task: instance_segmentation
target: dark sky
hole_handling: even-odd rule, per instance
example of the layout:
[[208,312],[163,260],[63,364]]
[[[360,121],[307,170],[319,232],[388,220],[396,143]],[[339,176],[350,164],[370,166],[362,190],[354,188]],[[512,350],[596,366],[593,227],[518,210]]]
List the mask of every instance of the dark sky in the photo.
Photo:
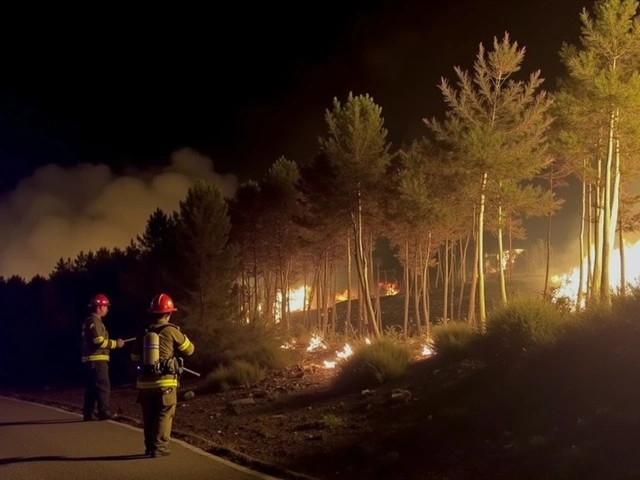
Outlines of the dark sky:
[[[57,259],[104,246],[126,246],[141,230],[149,213],[159,206],[170,211],[184,195],[191,179],[202,176],[232,193],[240,179],[259,178],[280,155],[305,162],[317,152],[318,136],[325,134],[324,113],[335,96],[343,100],[349,92],[370,94],[381,105],[394,147],[428,133],[421,118],[442,115],[444,104],[437,86],[442,75],[452,78],[454,66],[471,67],[481,41],[488,46],[506,31],[527,50],[523,74],[540,68],[550,89],[563,72],[557,56],[563,41],[576,42],[585,0],[393,0],[325,2],[236,3],[232,6],[213,3],[197,10],[171,4],[165,9],[140,7],[64,9],[57,4],[21,16],[7,8],[0,33],[2,70],[0,89],[0,275],[48,273]],[[553,245],[567,259],[556,259],[558,270],[576,264],[579,196],[566,189],[559,194],[568,198],[554,229]],[[538,219],[526,223],[529,242],[545,237],[545,221]],[[127,167],[138,167],[134,175]]]
[[395,145],[425,133],[421,118],[442,113],[442,101],[436,86],[441,75],[452,77],[453,65],[470,66],[480,41],[486,44],[506,30],[529,50],[525,68],[541,68],[550,88],[561,71],[556,54],[563,40],[575,41],[579,26],[578,14],[583,6],[592,6],[584,0],[455,0],[331,2],[269,2],[256,7],[244,2],[214,10],[195,9],[98,11],[77,16],[63,12],[38,20],[5,17],[0,109],[1,192],[11,188],[20,177],[27,175],[38,165],[49,163],[68,165],[83,161],[107,163],[117,170],[125,165],[162,164],[172,150],[188,144],[213,158],[217,170],[238,173],[241,177],[258,176],[280,155],[304,161],[315,152],[318,135],[324,133],[323,114],[334,96],[344,97],[350,91],[371,94],[381,106]]

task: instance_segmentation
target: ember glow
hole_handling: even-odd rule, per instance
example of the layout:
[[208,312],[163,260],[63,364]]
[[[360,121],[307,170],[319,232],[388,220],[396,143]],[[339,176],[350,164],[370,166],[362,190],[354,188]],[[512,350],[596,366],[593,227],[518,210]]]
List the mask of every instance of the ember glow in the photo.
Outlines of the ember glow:
[[435,353],[432,348],[428,345],[423,345],[421,353],[423,357],[429,357],[435,354]]
[[378,285],[382,295],[387,296],[393,296],[398,294],[399,292],[398,282],[382,282]]

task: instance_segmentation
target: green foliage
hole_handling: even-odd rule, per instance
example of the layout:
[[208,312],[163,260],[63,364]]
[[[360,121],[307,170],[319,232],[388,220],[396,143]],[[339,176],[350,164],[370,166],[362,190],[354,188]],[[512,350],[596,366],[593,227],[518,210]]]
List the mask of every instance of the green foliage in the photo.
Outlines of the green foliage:
[[325,117],[328,128],[328,136],[320,141],[323,150],[327,155],[332,165],[336,168],[338,180],[348,192],[355,190],[357,185],[364,189],[375,187],[380,178],[385,174],[389,161],[389,146],[386,139],[388,132],[384,126],[381,107],[377,105],[369,95],[354,96],[351,92],[343,106],[335,97],[332,110],[327,110]]
[[243,356],[244,359],[250,360],[266,368],[275,370],[290,367],[299,361],[301,356],[299,351],[291,349],[284,349],[279,346],[262,344],[264,345],[259,345],[248,351]]
[[551,303],[539,298],[527,296],[521,296],[513,298],[508,305],[499,307],[490,314],[487,324],[486,337],[487,342],[491,347],[503,352],[520,352],[552,346],[561,338],[570,331],[575,322],[572,316],[562,312]]
[[475,327],[466,322],[454,321],[438,325],[432,328],[431,333],[434,350],[438,355],[451,356],[457,356],[467,354],[478,337],[478,332]]
[[266,373],[264,368],[254,362],[239,359],[233,361],[227,366],[220,366],[206,377],[200,389],[203,393],[216,392],[223,392],[234,386],[249,386],[264,379]]
[[381,338],[368,345],[362,345],[355,350],[352,356],[339,366],[339,371],[333,385],[340,390],[347,390],[358,389],[376,386],[401,377],[405,372],[411,359],[411,351],[408,345],[387,338]]
[[323,416],[322,421],[323,426],[327,427],[328,428],[335,428],[340,426],[345,422],[342,418],[337,416],[333,414],[327,414]]
[[178,236],[177,243],[178,249],[176,253],[180,261],[179,270],[175,271],[177,307],[184,312],[184,321],[189,330],[203,343],[216,344],[220,333],[233,323],[237,315],[231,292],[238,273],[238,263],[234,246],[229,244],[230,222],[227,209],[227,204],[220,190],[215,186],[199,181],[190,188],[184,201],[180,202],[180,208],[177,220]]
[[444,122],[433,119],[425,121],[438,140],[445,142],[465,163],[466,170],[478,179],[482,173],[488,172],[490,178],[499,181],[518,181],[532,178],[545,167],[546,135],[551,119],[547,112],[551,104],[544,91],[540,90],[543,81],[539,71],[534,72],[525,83],[512,78],[520,71],[526,50],[511,40],[506,33],[502,41],[494,37],[493,49],[487,53],[481,43],[474,65],[473,75],[459,67],[455,69],[458,79],[457,88],[452,86],[446,79],[439,85],[449,109]]
[[240,359],[252,362],[269,369],[278,369],[290,366],[299,360],[296,350],[290,350],[279,348],[285,341],[281,330],[273,326],[256,323],[248,324],[244,322],[225,322],[219,324],[210,341],[201,348],[197,348],[193,360],[204,369],[210,368],[219,363],[228,363]]

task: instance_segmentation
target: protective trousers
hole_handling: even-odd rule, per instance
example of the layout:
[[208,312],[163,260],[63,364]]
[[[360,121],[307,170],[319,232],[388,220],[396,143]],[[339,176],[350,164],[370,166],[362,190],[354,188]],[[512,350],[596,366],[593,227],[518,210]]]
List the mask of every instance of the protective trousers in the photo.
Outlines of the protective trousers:
[[161,389],[139,390],[138,398],[142,411],[145,451],[151,452],[168,449],[169,444],[173,419],[175,414],[177,399],[177,392],[175,388],[165,388]]
[[84,364],[85,372],[85,391],[83,409],[83,414],[85,418],[90,418],[97,403],[97,412],[99,416],[108,414],[110,392],[109,361],[91,361]]

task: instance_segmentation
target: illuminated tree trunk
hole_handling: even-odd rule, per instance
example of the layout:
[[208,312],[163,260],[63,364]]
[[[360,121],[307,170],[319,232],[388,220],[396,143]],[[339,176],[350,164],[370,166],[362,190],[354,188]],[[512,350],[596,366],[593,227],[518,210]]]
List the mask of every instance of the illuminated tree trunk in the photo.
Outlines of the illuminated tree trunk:
[[498,238],[498,249],[499,253],[498,264],[499,276],[500,290],[502,303],[506,305],[507,301],[506,288],[505,277],[503,265],[504,258],[503,237],[503,228],[502,224],[503,220],[503,214],[502,205],[498,205],[498,230],[497,234]]
[[466,268],[467,256],[468,248],[471,236],[472,235],[468,234],[463,249],[462,244],[460,241],[461,255],[460,275],[461,283],[458,306],[458,312],[457,314],[458,318],[462,318],[462,310],[466,281]]
[[597,300],[601,291],[602,273],[602,240],[604,220],[603,210],[604,208],[601,176],[602,172],[601,160],[598,159],[597,179],[595,184],[594,229],[594,261],[592,283],[592,288],[589,296],[591,300]]
[[410,296],[411,288],[410,290],[409,267],[408,263],[409,251],[409,243],[407,238],[404,245],[404,267],[403,271],[404,293],[404,335],[406,339],[408,337],[409,327],[409,306]]
[[477,266],[478,272],[479,318],[481,330],[484,330],[486,325],[486,308],[485,285],[484,260],[484,218],[486,195],[485,191],[487,183],[488,174],[485,172],[482,177],[479,212],[478,214],[477,237],[478,251]]
[[626,283],[625,260],[625,254],[624,239],[622,225],[620,225],[619,230],[619,245],[620,267],[620,294],[623,298],[626,296]]
[[[614,179],[613,184],[613,196],[611,206],[611,215],[610,220],[611,224],[610,229],[610,247],[611,249],[610,254],[612,254],[613,247],[615,242],[616,228],[618,224],[620,199],[620,146],[619,141],[617,138],[614,143],[615,152],[614,157],[614,170],[613,175]],[[610,304],[610,296],[611,292],[609,287],[608,294]],[[617,113],[616,115],[616,127],[617,125]],[[619,248],[622,249],[622,243]],[[623,267],[621,263],[621,272]]]
[[351,327],[352,303],[351,296],[352,298],[352,258],[350,236],[348,231],[347,233],[347,310],[345,324],[345,335],[348,335]]
[[476,291],[478,279],[479,247],[477,223],[477,217],[474,205],[474,216],[473,214],[474,222],[473,234],[474,240],[474,256],[472,264],[473,265],[470,286],[469,300],[467,316],[467,321],[472,325],[476,325]]
[[[586,183],[583,179],[582,184],[582,195],[581,216],[579,240],[579,255],[580,259],[579,268],[579,279],[577,296],[577,300],[576,304],[578,308],[582,308],[583,304],[585,273],[584,263],[585,251],[585,241],[584,237],[585,233],[585,219],[588,209],[587,201],[588,201],[586,189]],[[583,171],[586,162],[583,161]]]
[[365,322],[371,329],[371,333],[377,338],[381,335],[375,320],[376,317],[371,298],[371,291],[369,283],[369,277],[368,272],[369,270],[367,256],[363,246],[362,223],[362,203],[360,190],[357,194],[357,208],[356,217],[352,223],[354,233],[354,237],[356,249],[356,265],[359,279],[364,298],[363,299],[364,305],[366,309],[364,313]]
[[513,273],[515,258],[513,252],[513,232],[512,217],[513,216],[509,215],[508,228],[508,249],[509,253],[507,266],[508,270],[507,271],[508,275],[507,277],[511,280],[513,277]]
[[592,290],[594,265],[593,250],[592,246],[594,245],[594,230],[593,226],[594,218],[594,210],[592,205],[593,199],[593,184],[589,183],[587,186],[587,242],[586,246],[587,248],[587,282],[584,296],[586,302]]
[[602,236],[603,240],[602,249],[602,277],[600,285],[600,298],[605,305],[609,306],[611,303],[610,280],[610,261],[613,244],[612,240],[615,231],[612,227],[613,191],[613,180],[612,176],[614,157],[614,136],[615,114],[611,111],[610,118],[607,147],[606,165],[604,175],[603,219],[602,228]]
[[449,288],[449,255],[448,251],[449,241],[447,238],[443,247],[444,251],[440,256],[442,262],[444,259],[443,284],[443,320],[446,324],[449,318],[448,306],[449,300],[448,296]]
[[[550,269],[551,245],[551,224],[552,214],[550,211],[547,217],[547,227],[545,247],[546,253],[545,277],[544,281],[543,298],[547,298],[548,292]],[[553,171],[551,171],[549,175],[549,188],[552,193],[554,188],[553,179]]]
[[421,269],[418,264],[418,260],[417,249],[416,249],[413,256],[412,263],[414,291],[413,293],[415,317],[416,325],[419,331],[421,326],[420,309],[419,310],[420,302],[420,277],[419,273]]
[[455,279],[456,257],[455,254],[455,241],[452,241],[450,251],[450,268],[449,266],[450,273],[450,277],[451,281],[450,285],[449,304],[450,302],[449,310],[449,314],[452,320],[454,319],[454,306],[455,284],[456,286]]
[[429,276],[429,261],[431,253],[431,241],[432,235],[429,231],[428,237],[428,241],[426,255],[422,262],[423,266],[422,285],[422,299],[424,319],[427,338],[430,336],[430,307]]

